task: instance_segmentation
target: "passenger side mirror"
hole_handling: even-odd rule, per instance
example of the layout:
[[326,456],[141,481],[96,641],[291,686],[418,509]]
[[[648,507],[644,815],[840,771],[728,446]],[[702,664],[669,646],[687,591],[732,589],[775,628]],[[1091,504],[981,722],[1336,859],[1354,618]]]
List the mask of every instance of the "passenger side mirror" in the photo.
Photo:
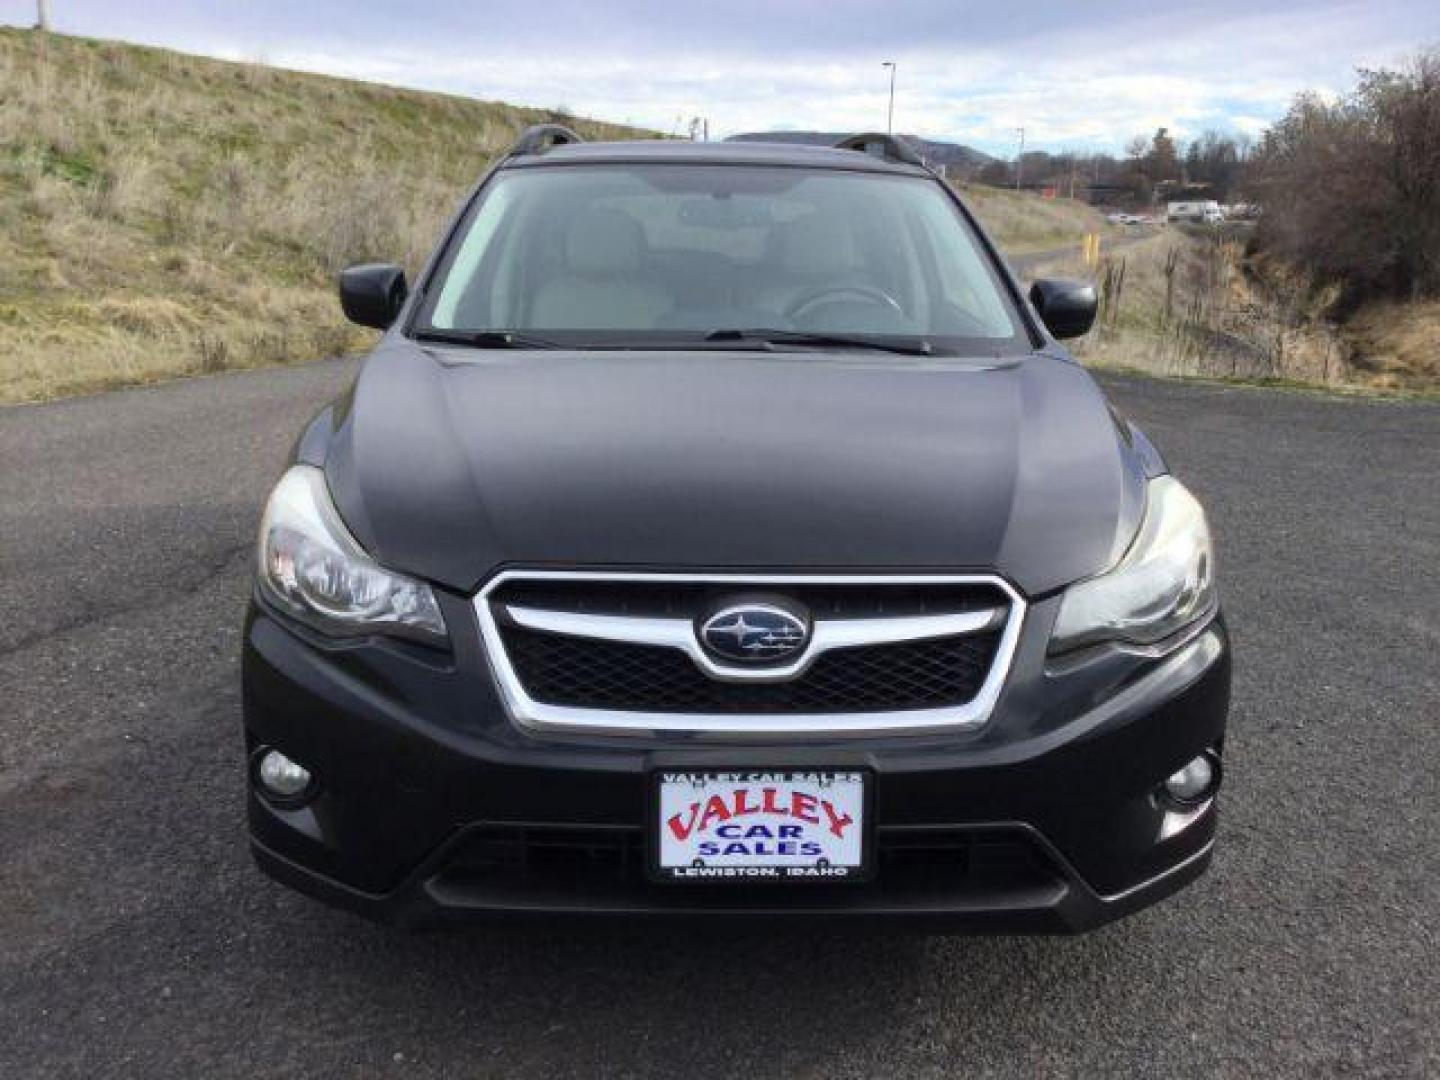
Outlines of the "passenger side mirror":
[[347,318],[357,324],[383,330],[388,328],[398,315],[408,294],[408,289],[404,272],[400,267],[393,264],[365,264],[345,269],[340,275],[339,290],[342,308]]
[[1030,289],[1029,298],[1050,333],[1057,339],[1073,338],[1084,334],[1092,327],[1099,307],[1094,284],[1078,281],[1054,279],[1043,279],[1035,282]]

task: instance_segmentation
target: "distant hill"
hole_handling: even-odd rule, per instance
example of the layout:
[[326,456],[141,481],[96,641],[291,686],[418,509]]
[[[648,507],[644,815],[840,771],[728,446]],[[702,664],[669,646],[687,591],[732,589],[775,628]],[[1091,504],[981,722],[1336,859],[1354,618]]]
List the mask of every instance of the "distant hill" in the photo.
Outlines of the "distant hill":
[[[914,135],[902,134],[903,139],[918,150],[930,163],[938,165],[954,165],[966,169],[977,169],[995,159],[973,148],[959,144],[922,138]],[[727,141],[790,143],[809,145],[831,145],[853,133],[846,132],[790,131],[772,131],[739,134],[730,137]]]

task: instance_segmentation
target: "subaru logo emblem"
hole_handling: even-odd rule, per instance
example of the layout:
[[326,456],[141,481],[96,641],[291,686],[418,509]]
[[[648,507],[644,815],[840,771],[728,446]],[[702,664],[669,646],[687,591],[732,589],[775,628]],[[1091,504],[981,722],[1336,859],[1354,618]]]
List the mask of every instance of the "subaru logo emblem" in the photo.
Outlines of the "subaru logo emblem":
[[805,620],[782,607],[765,604],[746,604],[726,607],[708,618],[701,624],[698,635],[705,648],[714,655],[728,661],[744,663],[760,663],[785,659],[801,652],[809,639],[809,626]]

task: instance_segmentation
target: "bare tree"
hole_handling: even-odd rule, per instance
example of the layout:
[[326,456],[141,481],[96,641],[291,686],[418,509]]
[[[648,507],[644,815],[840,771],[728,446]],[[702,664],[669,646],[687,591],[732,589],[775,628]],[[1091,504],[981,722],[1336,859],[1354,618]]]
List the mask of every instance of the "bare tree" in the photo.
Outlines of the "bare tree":
[[1421,54],[1401,71],[1362,71],[1357,91],[1333,103],[1308,94],[1298,96],[1287,115],[1267,132],[1254,157],[1252,187],[1264,210],[1258,238],[1262,247],[1308,270],[1320,278],[1344,285],[1348,302],[1377,294],[1407,297],[1440,294],[1440,49]]
[[1180,168],[1177,150],[1174,140],[1169,136],[1167,128],[1161,127],[1156,131],[1144,160],[1146,174],[1156,184],[1180,180]]
[[1363,71],[1358,98],[1373,117],[1378,162],[1393,209],[1388,221],[1399,276],[1398,287],[1417,299],[1423,292],[1440,290],[1440,188],[1440,50],[1417,56],[1404,72]]
[[1185,157],[1185,178],[1188,183],[1206,185],[1216,199],[1222,202],[1229,202],[1235,189],[1241,184],[1246,161],[1250,148],[1247,140],[1212,131],[1205,132],[1188,146]]

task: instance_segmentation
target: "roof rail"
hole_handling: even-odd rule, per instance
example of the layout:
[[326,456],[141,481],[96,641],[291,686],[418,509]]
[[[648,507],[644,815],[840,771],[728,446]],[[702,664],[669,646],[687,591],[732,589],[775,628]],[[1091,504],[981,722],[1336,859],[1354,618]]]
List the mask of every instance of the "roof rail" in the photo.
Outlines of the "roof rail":
[[910,144],[901,138],[892,134],[868,132],[852,135],[841,140],[835,144],[835,148],[852,150],[869,154],[883,160],[925,167],[926,163]]
[[569,128],[556,124],[537,124],[526,129],[509,151],[507,156],[525,156],[542,154],[553,146],[583,142],[582,137]]

